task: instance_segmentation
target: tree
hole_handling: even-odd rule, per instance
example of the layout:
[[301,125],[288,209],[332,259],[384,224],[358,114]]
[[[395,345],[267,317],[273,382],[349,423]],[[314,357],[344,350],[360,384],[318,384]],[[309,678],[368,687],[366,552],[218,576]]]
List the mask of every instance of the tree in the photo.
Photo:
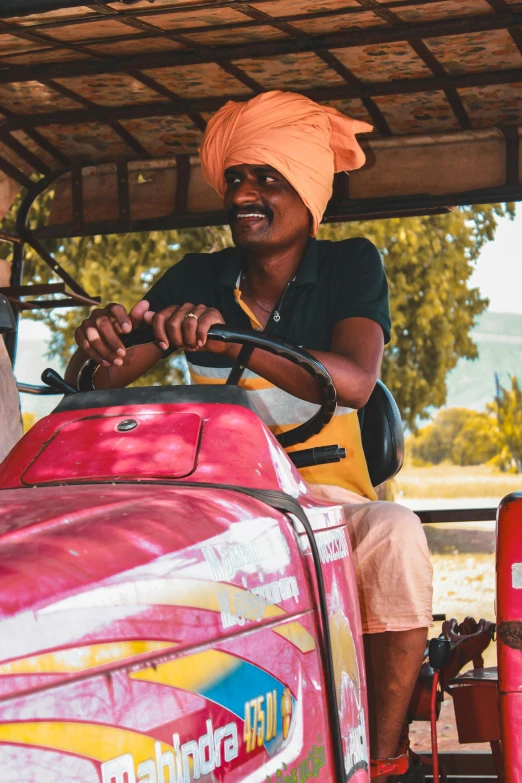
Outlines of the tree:
[[501,448],[499,439],[499,435],[495,420],[491,415],[470,411],[471,415],[465,423],[456,437],[451,452],[451,458],[454,463],[461,466],[481,465],[489,462],[497,456]]
[[503,470],[515,469],[518,473],[522,472],[522,390],[515,375],[511,379],[511,389],[506,389],[500,385],[496,401],[488,406],[489,411],[495,415],[497,419],[500,447],[500,454],[495,463]]
[[382,378],[396,399],[404,421],[412,431],[416,430],[418,418],[427,418],[431,409],[445,405],[447,390],[446,377],[461,357],[476,359],[477,350],[470,333],[478,315],[486,309],[488,301],[480,296],[479,289],[469,287],[469,280],[482,247],[494,237],[497,218],[514,210],[512,205],[487,205],[456,209],[446,215],[327,225],[321,229],[321,236],[335,240],[351,236],[367,236],[381,250],[389,282],[393,329],[392,342],[385,352],[382,369]]
[[452,451],[455,440],[469,419],[476,412],[463,408],[451,408],[440,410],[431,423],[421,429],[411,441],[410,446],[412,457],[416,460],[437,465],[452,458]]
[[[457,209],[446,215],[327,225],[321,227],[319,237],[337,240],[353,236],[367,236],[381,250],[389,279],[393,327],[392,343],[385,353],[382,376],[397,400],[404,420],[413,431],[419,418],[427,417],[430,408],[443,406],[446,398],[446,376],[461,357],[474,358],[478,353],[469,333],[476,318],[487,307],[487,300],[481,298],[478,289],[470,288],[468,282],[481,247],[494,236],[497,217],[513,211],[513,206],[494,205]],[[55,257],[90,293],[101,295],[104,303],[115,299],[127,305],[134,304],[160,275],[187,252],[209,251],[232,244],[227,227],[116,236],[100,236],[47,242],[47,247]],[[52,336],[49,353],[67,360],[74,348],[74,330],[87,313],[85,307],[33,314],[50,325]],[[27,253],[24,282],[50,282],[56,278],[30,249]],[[144,382],[172,382],[180,378],[172,358],[166,365],[156,367]],[[41,222],[50,205],[43,199],[31,212],[32,225]],[[2,223],[2,227],[12,228],[14,208]]]
[[464,408],[447,408],[439,411],[431,424],[424,427],[410,439],[409,448],[414,460],[421,463],[439,464],[447,460],[460,466],[485,464],[498,454],[500,448],[496,420],[491,415]]

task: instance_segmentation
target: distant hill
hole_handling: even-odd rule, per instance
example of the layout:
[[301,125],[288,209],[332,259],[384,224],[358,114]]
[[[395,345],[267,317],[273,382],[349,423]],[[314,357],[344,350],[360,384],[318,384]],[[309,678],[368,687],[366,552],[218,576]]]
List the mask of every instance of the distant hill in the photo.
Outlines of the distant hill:
[[475,361],[460,360],[456,367],[448,376],[448,390],[447,407],[466,407],[482,411],[488,402],[493,400],[495,393],[495,373],[498,373],[502,385],[510,386],[510,376],[515,375],[522,381],[522,314],[486,312],[480,318],[473,332],[473,338],[478,347],[479,357]]

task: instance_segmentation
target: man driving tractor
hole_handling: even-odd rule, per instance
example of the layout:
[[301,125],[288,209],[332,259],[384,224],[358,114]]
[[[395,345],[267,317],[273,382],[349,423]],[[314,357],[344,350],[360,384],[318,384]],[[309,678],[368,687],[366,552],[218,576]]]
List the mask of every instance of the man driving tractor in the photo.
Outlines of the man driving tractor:
[[[391,338],[387,283],[379,253],[373,244],[362,237],[335,243],[314,238],[332,191],[334,172],[359,168],[366,160],[354,134],[370,131],[372,127],[296,94],[273,91],[243,103],[227,102],[208,123],[200,153],[204,177],[222,195],[235,246],[212,254],[189,254],[167,271],[129,313],[118,303],[94,310],[75,333],[79,348],[67,368],[66,379],[73,385],[84,362],[90,358],[99,362],[96,387],[124,387],[142,375],[167,354],[180,348],[185,350],[193,384],[224,383],[241,347],[207,339],[208,329],[214,324],[259,329],[303,347],[327,367],[337,388],[339,408],[329,425],[306,444],[311,447],[335,443],[347,449],[347,458],[338,463],[302,469],[302,473],[317,495],[343,503],[351,539],[357,578],[367,667],[372,777],[383,782],[389,774],[406,773],[408,759],[399,751],[399,737],[423,655],[431,616],[432,572],[426,540],[417,516],[400,505],[377,501],[364,460],[357,411],[366,404],[378,377],[384,346]],[[281,432],[308,418],[320,399],[313,379],[301,367],[254,349],[241,385],[252,393],[257,410],[274,432]],[[152,326],[155,342],[125,350],[120,338],[145,323]]]

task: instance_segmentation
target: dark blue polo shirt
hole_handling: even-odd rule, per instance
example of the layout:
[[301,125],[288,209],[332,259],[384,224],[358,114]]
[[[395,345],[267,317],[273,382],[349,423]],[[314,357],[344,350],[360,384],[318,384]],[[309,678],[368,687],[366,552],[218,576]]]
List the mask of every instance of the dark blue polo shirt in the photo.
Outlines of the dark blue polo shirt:
[[[388,287],[380,255],[373,243],[363,238],[352,238],[337,242],[310,238],[295,279],[290,285],[280,308],[280,321],[276,322],[271,318],[266,327],[266,333],[295,343],[311,350],[330,351],[333,328],[339,320],[351,317],[364,317],[376,321],[383,329],[385,342],[389,342],[391,326],[388,297]],[[216,308],[230,327],[251,328],[249,317],[238,304],[234,292],[244,260],[243,250],[233,247],[214,253],[188,254],[157,281],[145,297],[156,312],[174,304],[192,303],[196,305],[202,304]],[[227,360],[218,354],[198,353],[198,364],[227,367]]]

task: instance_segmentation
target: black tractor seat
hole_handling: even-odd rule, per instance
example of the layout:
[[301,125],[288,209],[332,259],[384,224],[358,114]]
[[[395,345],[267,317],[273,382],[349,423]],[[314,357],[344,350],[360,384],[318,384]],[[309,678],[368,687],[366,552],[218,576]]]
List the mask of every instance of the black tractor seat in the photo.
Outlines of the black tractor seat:
[[398,407],[391,393],[382,382],[378,380],[367,403],[358,413],[361,430],[362,443],[372,485],[377,486],[394,477],[401,469],[404,459],[404,435],[401,417]]

